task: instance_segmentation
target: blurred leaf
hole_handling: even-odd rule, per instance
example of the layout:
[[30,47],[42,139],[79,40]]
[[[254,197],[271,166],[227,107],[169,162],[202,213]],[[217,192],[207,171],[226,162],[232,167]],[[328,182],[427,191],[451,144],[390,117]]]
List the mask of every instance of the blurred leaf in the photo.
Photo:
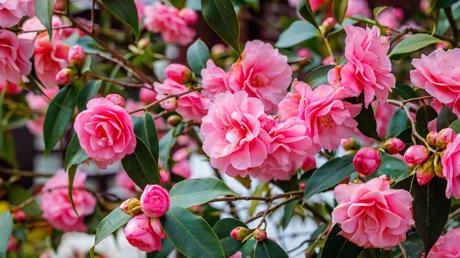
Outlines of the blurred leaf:
[[162,247],[161,251],[151,252],[153,253],[148,253],[146,258],[165,258],[170,257],[170,255],[174,249],[174,247],[171,242],[167,239],[162,239]]
[[[12,184],[13,185],[8,185],[7,190],[7,196],[9,201],[14,205],[19,205],[25,201],[33,197],[32,193],[22,187],[21,186]],[[23,208],[21,210],[25,212],[27,215],[32,216],[37,216],[41,215],[42,212],[37,200],[33,200],[32,202]]]
[[211,55],[209,49],[204,42],[200,39],[198,39],[188,48],[187,53],[187,61],[192,70],[195,74],[196,76],[200,76],[201,72],[201,70],[205,68],[206,66],[207,61],[211,58]]
[[452,5],[458,1],[459,0],[433,0],[432,6],[433,5],[435,10],[437,10],[448,7]]
[[397,83],[395,88],[393,90],[393,94],[397,96],[399,96],[407,100],[408,99],[414,98],[418,96],[414,89],[411,86],[403,84]]
[[424,105],[417,110],[416,117],[416,129],[419,134],[423,137],[426,137],[429,131],[428,129],[428,125],[430,121],[434,120],[437,116],[437,112],[431,106],[425,105]]
[[449,128],[452,128],[455,132],[456,134],[460,133],[460,119],[458,119],[456,120],[450,124]]
[[376,173],[374,173],[375,176],[386,175],[391,179],[400,180],[402,179],[408,175],[408,168],[404,161],[401,160],[392,156],[387,155],[385,154],[381,154],[382,161],[380,166]]
[[86,105],[88,101],[94,97],[98,92],[101,86],[102,81],[100,80],[90,80],[86,85],[86,86],[81,89],[78,95],[78,102],[77,100],[78,106],[78,111],[80,112],[86,109]]
[[140,138],[149,149],[151,153],[155,160],[158,161],[159,155],[159,143],[158,139],[157,130],[154,119],[151,113],[147,112],[141,117],[133,117],[134,125],[134,131],[137,137]]
[[357,246],[343,237],[339,235],[341,230],[339,226],[335,225],[329,234],[324,246],[322,249],[321,257],[334,258],[344,258],[342,257],[351,258],[358,257],[363,249]]
[[51,22],[56,1],[57,0],[43,0],[39,1],[35,1],[34,7],[36,16],[44,27],[47,29],[49,36],[50,40],[52,37],[52,32],[53,34],[52,26],[52,22]]
[[292,218],[294,214],[295,209],[299,203],[299,200],[294,200],[285,205],[284,208],[284,212],[280,222],[281,226],[285,229],[288,225]]
[[381,139],[377,132],[377,127],[374,112],[371,105],[369,105],[366,109],[363,104],[361,111],[354,119],[358,122],[358,130],[364,135],[377,140],[380,141]]
[[440,42],[442,41],[428,34],[414,34],[409,36],[401,41],[395,46],[394,46],[389,55],[391,59],[398,59],[407,54],[417,51],[426,47],[430,45],[435,44]]
[[77,216],[78,218],[78,212],[75,206],[75,204],[73,198],[73,185],[76,174],[78,165],[73,165],[67,170],[68,178],[68,196],[73,210]]
[[333,0],[333,12],[335,20],[339,23],[342,23],[343,19],[344,19],[345,15],[348,5],[348,0]]
[[319,32],[311,23],[304,21],[295,21],[284,31],[281,34],[278,40],[275,45],[276,47],[281,48],[287,48],[292,47],[309,39],[319,36]]
[[0,258],[7,258],[7,249],[9,240],[12,233],[13,225],[13,219],[9,211],[4,212],[0,213]]
[[66,171],[73,165],[77,165],[83,162],[88,159],[88,157],[85,151],[81,148],[77,134],[74,134],[66,149],[64,161],[64,167]]
[[312,24],[318,31],[319,33],[319,26],[316,20],[310,5],[310,2],[307,0],[302,0],[301,5],[300,3],[299,9],[298,11],[300,15]]
[[59,230],[53,229],[52,230],[50,237],[51,246],[54,252],[57,252],[59,245],[60,245],[63,234],[63,232]]
[[186,1],[184,0],[169,0],[172,5],[179,9],[181,9],[185,7]]
[[457,120],[457,116],[455,113],[454,114],[450,108],[444,106],[440,111],[437,120],[437,131],[439,131],[445,128],[446,128],[456,120]]
[[224,41],[229,45],[233,47],[238,54],[241,53],[240,41],[240,35],[238,19],[236,14],[231,0],[201,0],[202,14],[204,19],[208,24],[220,37]]
[[230,195],[236,195],[225,184],[225,183],[218,179],[214,178],[204,178],[202,179],[190,179],[182,181],[174,185],[170,191],[170,200],[171,206],[177,206],[187,208],[197,205],[205,203],[210,200],[221,196]]
[[[0,158],[1,158],[8,162],[11,166],[16,167],[18,166],[16,158],[16,149],[15,140],[13,136],[13,131],[11,130],[4,130],[2,135],[0,135],[1,140],[0,141],[1,142],[0,149]],[[1,122],[1,118],[0,116],[0,120]]]
[[393,189],[403,189],[410,192],[412,188],[415,177],[416,176],[412,175],[401,180],[392,186]]
[[327,75],[329,71],[330,70],[335,68],[335,65],[323,65],[315,68],[306,75],[303,81],[310,85],[313,89],[314,88],[322,84],[327,84],[328,80]]
[[387,134],[387,138],[397,137],[398,136],[405,130],[411,126],[408,124],[409,120],[408,121],[407,115],[405,111],[401,109],[399,109],[394,113],[392,118],[388,126]]
[[230,232],[237,227],[247,227],[246,224],[234,218],[223,218],[214,225],[213,229],[220,241],[222,245],[226,256],[228,257],[234,254],[241,249],[244,243],[240,241],[234,239],[230,236]]
[[255,254],[254,258],[288,258],[288,256],[284,250],[275,242],[269,239],[267,239],[261,242],[257,242],[256,248],[255,250]]
[[377,18],[382,12],[388,8],[388,6],[377,6],[379,7],[375,7],[373,10],[373,17]]
[[139,37],[140,33],[138,21],[139,23],[139,20],[136,6],[134,0],[101,0],[103,7],[107,10],[119,20],[125,24],[131,29],[135,36],[136,42]]
[[190,258],[212,257],[219,258],[225,258],[225,256],[221,243],[212,229],[206,221],[202,218],[181,207],[173,206],[164,217],[161,218],[163,227],[169,239],[179,252]]

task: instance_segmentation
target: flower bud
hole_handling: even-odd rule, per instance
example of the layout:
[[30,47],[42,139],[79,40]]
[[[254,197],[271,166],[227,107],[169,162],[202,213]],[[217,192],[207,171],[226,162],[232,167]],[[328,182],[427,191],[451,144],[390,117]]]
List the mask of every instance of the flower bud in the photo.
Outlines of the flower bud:
[[150,224],[152,228],[153,231],[161,238],[166,238],[166,234],[161,224],[160,219],[156,218],[150,218]]
[[108,94],[105,98],[107,99],[116,105],[123,107],[127,106],[126,105],[126,102],[124,98],[121,95],[117,94]]
[[171,177],[169,172],[162,169],[161,169],[159,173],[160,175],[160,182],[163,184],[168,183],[170,181]]
[[430,146],[435,147],[436,145],[436,141],[438,133],[434,131],[432,131],[428,133],[426,137],[427,142]]
[[304,160],[302,166],[303,171],[307,172],[312,170],[316,168],[316,161],[314,157],[315,156],[307,156]]
[[163,103],[161,104],[163,108],[169,111],[172,111],[176,109],[178,104],[177,103],[177,99],[176,97],[172,97],[167,99],[161,102]]
[[258,228],[254,230],[253,235],[254,239],[260,242],[266,240],[267,238],[267,236],[266,231],[263,230],[259,228]]
[[355,140],[352,138],[346,138],[348,139],[343,139],[341,144],[344,149],[344,150],[348,151],[352,150],[356,150],[360,147],[356,140]]
[[418,182],[419,185],[422,186],[430,182],[434,175],[433,159],[429,159],[416,169],[416,178]]
[[375,172],[379,167],[381,163],[381,159],[380,155],[378,151],[374,149],[369,147],[364,147],[366,148],[361,148],[356,154],[353,160],[353,163],[356,170],[361,174],[365,176],[369,176]]
[[57,73],[55,77],[56,83],[59,85],[67,85],[71,83],[74,75],[74,71],[68,68],[64,68]]
[[27,215],[24,211],[20,210],[17,210],[13,212],[12,215],[15,220],[19,222],[23,222],[27,219]]
[[436,142],[437,147],[441,149],[445,149],[449,143],[450,143],[454,140],[455,136],[455,133],[453,129],[449,128],[444,128],[446,129],[442,129],[437,135]]
[[152,217],[160,217],[166,214],[169,209],[170,205],[170,199],[169,194],[164,188],[159,185],[146,185],[146,186],[142,194],[140,199],[140,203],[142,210],[147,216]]
[[434,173],[437,177],[441,178],[445,178],[444,177],[442,170],[443,167],[442,166],[441,158],[442,158],[441,154],[437,153],[436,155],[435,153],[433,164],[434,169]]
[[234,239],[241,241],[250,233],[250,230],[248,228],[244,227],[236,227],[230,232],[230,236]]
[[146,49],[150,44],[150,39],[148,37],[144,37],[142,38],[138,41],[137,46],[140,49]]
[[154,220],[152,224],[152,220],[150,218],[143,214],[140,214],[130,219],[126,225],[124,232],[125,232],[125,236],[128,242],[133,246],[144,252],[149,252],[160,251],[162,248],[161,240],[162,236],[157,234],[158,230],[158,225]]
[[167,122],[170,126],[176,126],[182,121],[182,117],[181,117],[178,115],[172,115],[168,117]]
[[386,141],[385,142],[383,147],[387,154],[396,154],[404,150],[405,146],[404,142],[401,140],[397,138],[391,138]]
[[170,64],[165,68],[164,72],[166,77],[175,81],[179,83],[183,84],[187,82],[191,79],[192,74],[191,70],[187,67],[183,65],[179,64]]
[[297,56],[303,59],[310,59],[312,58],[312,54],[310,50],[306,48],[304,48],[300,49],[297,53]]
[[198,18],[198,17],[197,13],[193,10],[191,9],[185,8],[181,10],[180,9],[179,15],[187,24],[188,25],[193,25],[197,22]]
[[333,29],[335,25],[335,19],[332,17],[327,17],[323,22],[320,27],[320,32],[321,30],[322,35],[325,35]]
[[211,48],[211,52],[212,56],[217,58],[222,56],[226,53],[227,49],[227,47],[223,44],[222,44],[218,43],[220,44],[216,44]]
[[131,198],[122,202],[120,206],[120,209],[127,214],[133,216],[140,214],[142,212],[140,204],[140,201],[136,198]]
[[404,155],[404,160],[410,165],[417,165],[421,164],[427,160],[429,156],[429,152],[427,148],[425,146],[419,145],[411,145],[406,151]]
[[301,183],[297,184],[299,185],[299,190],[303,190],[301,191],[305,190],[306,186],[306,183]]
[[86,55],[83,48],[79,45],[75,45],[69,49],[68,56],[68,60],[70,64],[77,65],[81,65],[85,63]]

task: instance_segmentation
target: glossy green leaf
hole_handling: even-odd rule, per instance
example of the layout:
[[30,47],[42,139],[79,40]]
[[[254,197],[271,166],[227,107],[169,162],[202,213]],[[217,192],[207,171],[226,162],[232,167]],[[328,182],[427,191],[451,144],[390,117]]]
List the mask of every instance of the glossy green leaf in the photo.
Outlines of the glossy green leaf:
[[313,89],[314,88],[322,84],[328,83],[327,73],[332,69],[334,69],[335,65],[324,65],[315,68],[306,75],[303,81],[310,85]]
[[415,177],[414,175],[411,175],[399,181],[393,185],[392,186],[393,189],[403,189],[410,192],[414,183]]
[[77,134],[74,134],[72,138],[67,147],[64,160],[64,166],[65,170],[67,170],[73,165],[77,165],[83,162],[88,159],[88,157],[85,151],[81,148]]
[[275,45],[276,47],[281,48],[287,48],[292,47],[307,40],[320,36],[318,30],[310,23],[306,21],[295,21],[284,31],[281,34],[278,40]]
[[220,37],[224,41],[235,49],[239,53],[241,53],[241,49],[239,40],[240,38],[239,23],[231,0],[201,0],[202,14],[205,20],[208,24]]
[[299,6],[299,14],[314,26],[318,31],[319,33],[319,26],[316,20],[313,12],[311,8],[310,4],[308,0],[302,0],[301,4]]
[[80,112],[86,109],[86,105],[88,101],[94,97],[98,92],[101,86],[102,82],[101,80],[92,80],[87,83],[86,86],[81,89],[78,95],[78,99],[77,103],[78,107],[78,111]]
[[449,108],[444,106],[445,107],[442,107],[439,113],[437,120],[437,131],[439,131],[445,128],[449,127],[449,125],[453,123],[458,118],[456,114],[452,112],[453,111]]
[[159,143],[159,159],[164,169],[169,170],[170,165],[171,151],[175,144],[176,144],[177,136],[180,135],[185,125],[181,123],[181,124],[174,128],[168,131],[161,139]]
[[401,160],[392,156],[390,156],[385,154],[381,154],[381,164],[378,170],[374,174],[375,176],[386,175],[391,179],[400,180],[407,176],[408,174],[408,168],[404,161]]
[[354,156],[343,156],[345,157],[334,158],[330,160],[320,167],[315,171],[307,182],[304,194],[304,200],[307,201],[311,197],[316,194],[329,189],[333,187],[339,183],[344,179],[354,173],[355,169],[352,162]]
[[234,254],[238,251],[243,247],[243,243],[240,241],[234,239],[230,236],[230,232],[237,227],[247,227],[246,224],[234,218],[225,218],[216,222],[213,229],[220,241],[222,245],[226,256],[228,257]]
[[425,105],[424,105],[417,110],[416,117],[416,129],[419,134],[424,137],[428,134],[429,130],[428,129],[428,123],[433,120],[437,117],[437,113],[431,106]]
[[10,212],[7,211],[5,212],[0,213],[0,258],[6,258],[7,256],[7,249],[9,240],[12,233],[13,225],[13,219],[10,213]]
[[371,105],[369,105],[366,109],[363,104],[363,106],[360,113],[354,118],[358,123],[358,130],[364,135],[377,140],[381,140],[381,139],[377,132],[377,126],[375,117],[374,112]]
[[134,0],[102,0],[100,1],[103,5],[104,9],[106,9],[120,21],[127,25],[131,29],[135,36],[136,40],[138,39],[140,34],[139,25],[139,20],[136,6]]
[[221,196],[230,195],[236,194],[230,190],[221,180],[214,178],[205,178],[203,179],[191,179],[182,181],[174,185],[170,192],[170,200],[171,206],[176,206],[188,208],[197,205],[202,204],[210,200]]
[[56,1],[57,0],[42,0],[40,1],[35,1],[34,10],[35,8],[35,14],[36,16],[42,24],[43,25],[44,25],[48,32],[50,40],[52,37],[52,32],[53,34],[52,26],[52,22],[51,22]]
[[392,93],[393,95],[402,97],[402,98],[407,100],[408,99],[414,98],[418,96],[414,89],[411,86],[404,84],[397,83],[395,88],[394,88]]
[[198,39],[188,48],[187,53],[187,61],[192,70],[195,74],[195,75],[200,76],[201,72],[201,70],[205,68],[206,66],[207,61],[211,58],[211,55],[209,49],[204,42],[200,39]]
[[396,59],[401,57],[407,54],[417,51],[426,47],[430,45],[435,44],[440,42],[442,41],[428,34],[413,34],[415,35],[411,35],[404,39],[400,42],[391,50],[390,54],[390,58]]
[[51,101],[49,105],[45,116],[43,137],[45,145],[45,153],[49,153],[64,135],[67,128],[72,119],[73,114],[77,99],[77,92],[74,86],[72,84],[61,89],[57,95]]
[[134,123],[134,129],[136,136],[142,140],[146,145],[157,162],[158,161],[159,155],[159,143],[158,139],[157,130],[154,119],[151,113],[147,112],[141,117],[133,117]]
[[284,212],[280,223],[283,228],[286,228],[291,220],[294,214],[295,209],[299,203],[299,200],[293,200],[284,206]]
[[333,0],[333,14],[335,19],[338,23],[342,23],[343,19],[344,19],[345,15],[348,5],[348,0]]
[[455,132],[456,134],[460,133],[460,119],[457,119],[457,120],[451,123],[449,127],[450,128],[452,128]]
[[321,257],[334,258],[353,258],[358,257],[362,250],[362,248],[357,246],[343,237],[339,235],[341,229],[337,224],[330,232],[322,250]]
[[71,165],[67,171],[68,177],[68,196],[73,210],[78,217],[78,212],[75,206],[75,204],[73,198],[73,185],[74,181],[77,171],[77,165]]
[[163,227],[169,239],[179,252],[190,258],[212,257],[215,258],[226,258],[221,244],[217,236],[207,222],[202,218],[181,207],[173,206],[164,217],[161,218]]
[[403,109],[399,109],[394,113],[392,118],[388,126],[387,134],[387,138],[397,137],[399,135],[405,130],[410,127],[409,121],[406,113]]
[[288,258],[288,256],[284,250],[275,242],[269,239],[257,243],[255,251],[255,255],[254,258]]

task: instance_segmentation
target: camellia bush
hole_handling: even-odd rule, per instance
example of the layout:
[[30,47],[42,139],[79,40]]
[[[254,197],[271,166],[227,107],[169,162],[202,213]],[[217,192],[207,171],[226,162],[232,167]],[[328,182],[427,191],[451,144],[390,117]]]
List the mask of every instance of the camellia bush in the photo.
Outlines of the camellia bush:
[[[345,257],[460,257],[460,111],[460,4],[455,0],[411,1],[412,11],[364,0],[306,0],[272,1],[244,0],[172,0],[168,1],[116,0],[61,1],[51,0],[0,0],[0,257],[51,257],[65,232],[85,232],[91,234],[94,241],[87,257],[108,257],[99,252],[98,243],[122,231],[128,243],[150,257],[257,257]],[[45,156],[61,152],[62,168],[50,173],[22,170],[17,149],[25,149],[13,132],[24,127],[41,141]],[[103,171],[120,166],[115,182],[125,195],[119,195],[87,182],[90,177],[88,167]],[[295,235],[302,244],[286,249],[282,238],[269,232],[284,232],[294,220],[308,222],[308,233]],[[212,170],[213,176],[192,178],[191,170]],[[191,166],[191,156],[200,160],[199,165]],[[238,194],[234,187],[246,189],[246,194]],[[108,176],[99,176],[99,180],[108,181]],[[254,21],[258,29],[246,25]]]

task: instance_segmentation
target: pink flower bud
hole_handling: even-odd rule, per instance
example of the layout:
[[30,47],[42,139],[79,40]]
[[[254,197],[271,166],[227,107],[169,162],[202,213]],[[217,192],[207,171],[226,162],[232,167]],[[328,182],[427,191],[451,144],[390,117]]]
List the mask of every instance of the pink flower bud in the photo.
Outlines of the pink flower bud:
[[20,210],[14,211],[12,215],[15,220],[19,222],[23,222],[27,219],[27,215],[24,211]]
[[347,151],[351,150],[355,150],[359,148],[359,144],[352,138],[346,138],[348,139],[343,139],[341,143],[342,147]]
[[234,239],[241,241],[242,240],[250,233],[249,229],[245,227],[236,227],[230,232],[230,236]]
[[160,219],[156,218],[150,218],[150,224],[152,228],[153,231],[161,238],[166,238],[166,233],[165,233],[160,221]]
[[140,214],[142,212],[140,204],[140,201],[136,198],[131,198],[126,200],[120,205],[120,209],[127,214],[133,216]]
[[147,252],[160,251],[162,248],[161,236],[156,233],[153,228],[150,218],[143,214],[134,217],[130,219],[125,228],[125,236],[128,242],[133,246],[137,248],[142,251]]
[[124,107],[126,106],[126,102],[124,98],[120,95],[118,94],[108,94],[105,98],[112,102],[114,104],[119,106]]
[[301,191],[305,190],[306,186],[306,183],[299,183],[299,190],[303,190]]
[[266,231],[263,230],[259,228],[258,228],[254,230],[253,235],[254,239],[255,239],[260,242],[261,241],[263,241],[267,239],[267,236]]
[[55,79],[57,84],[60,85],[67,85],[71,83],[74,75],[74,73],[71,69],[67,68],[64,68],[57,73]]
[[167,110],[169,111],[173,111],[177,108],[178,104],[177,102],[177,98],[173,97],[171,97],[164,101],[162,101],[162,107]]
[[70,64],[78,65],[82,65],[85,61],[86,56],[83,48],[79,45],[75,45],[69,49],[68,56],[68,60]]
[[171,177],[169,172],[161,169],[160,172],[160,180],[162,184],[164,184],[170,181]]
[[139,93],[139,100],[145,104],[149,104],[156,101],[157,99],[157,94],[154,90],[153,87],[147,84],[143,86],[145,86],[149,88],[142,87]]
[[187,82],[190,80],[191,76],[191,70],[187,67],[183,65],[179,64],[170,64],[165,68],[164,72],[166,77],[175,81],[182,84]]
[[438,133],[434,131],[432,131],[427,134],[426,139],[428,144],[434,147],[435,145],[436,147],[436,144]]
[[434,160],[430,159],[424,163],[419,167],[416,170],[416,178],[418,182],[419,185],[422,186],[430,182],[430,181],[434,176],[434,172],[433,161]]
[[410,165],[417,165],[421,164],[427,160],[429,156],[429,152],[427,148],[425,146],[419,145],[411,145],[406,151],[404,155],[404,160]]
[[181,117],[177,115],[172,115],[168,117],[167,122],[170,126],[176,126],[182,121],[182,117]]
[[193,10],[191,9],[185,8],[181,10],[180,9],[179,15],[187,24],[188,25],[193,25],[197,22],[198,18],[198,17],[197,13]]
[[306,172],[310,171],[316,168],[316,161],[314,157],[315,156],[307,156],[303,162],[302,167],[302,169]]
[[449,128],[444,128],[446,129],[442,129],[438,134],[436,139],[436,143],[437,147],[441,149],[445,149],[447,145],[453,141],[455,137],[455,133],[453,129]]
[[13,236],[10,236],[7,246],[7,251],[9,252],[13,252],[17,251],[18,246],[17,241]]
[[374,149],[369,147],[364,147],[366,148],[361,148],[356,154],[353,160],[353,163],[356,170],[361,174],[365,176],[369,176],[376,171],[379,167],[381,163],[381,159],[380,155],[378,151]]
[[146,185],[143,193],[142,194],[140,199],[142,210],[147,216],[152,217],[160,217],[166,214],[169,209],[170,203],[169,193],[165,189],[159,185]]
[[219,44],[215,44],[211,49],[212,56],[215,57],[219,57],[225,54],[227,50],[227,48],[224,44],[220,44],[219,42]]
[[308,59],[312,58],[312,54],[310,50],[306,48],[304,48],[300,49],[297,53],[298,57],[305,59],[308,58]]
[[397,138],[390,138],[385,142],[383,147],[388,154],[396,154],[404,150],[405,146],[404,142],[401,140]]

